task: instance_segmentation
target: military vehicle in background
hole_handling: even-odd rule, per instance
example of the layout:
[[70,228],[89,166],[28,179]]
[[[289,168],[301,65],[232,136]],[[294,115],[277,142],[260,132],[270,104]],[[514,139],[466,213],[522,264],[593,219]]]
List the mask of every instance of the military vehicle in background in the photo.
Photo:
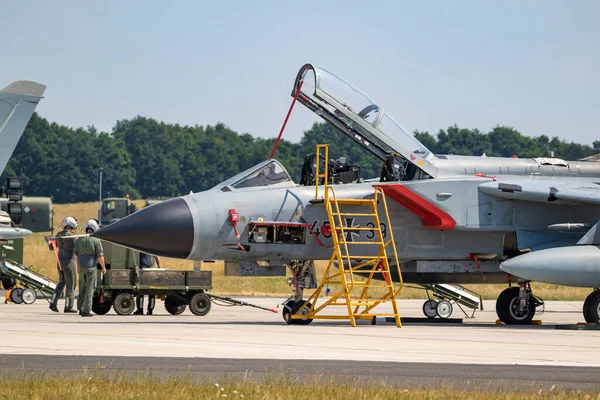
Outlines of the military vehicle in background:
[[[24,197],[21,192],[22,184],[20,178],[7,178],[6,188],[0,188],[1,195],[0,200],[0,217],[2,224],[8,227],[19,227],[32,232],[47,232],[53,230],[53,205],[50,197]],[[0,270],[0,278],[3,288],[7,290],[13,288],[18,280],[23,281],[24,276],[30,277],[35,280],[30,286],[35,287],[35,281],[45,282],[44,287],[51,282],[45,277],[38,277],[36,273],[24,269],[23,262],[23,255],[24,239],[20,237],[6,237],[0,239],[2,260],[11,260],[13,266],[5,265]]]
[[9,213],[16,210],[14,204],[20,204],[20,213],[15,215],[15,224],[21,226],[34,232],[46,232],[53,231],[54,223],[54,216],[52,199],[49,197],[35,197],[23,196],[21,202],[9,204],[9,198],[0,198],[0,210]]
[[[52,199],[48,197],[27,197],[23,196],[21,201],[12,201],[7,197],[0,198],[0,211],[6,212],[10,217],[13,225],[27,229],[33,232],[49,232],[53,231],[53,219],[54,217]],[[3,256],[21,264],[23,263],[23,238],[17,238],[13,239],[7,239],[9,246],[4,247]]]

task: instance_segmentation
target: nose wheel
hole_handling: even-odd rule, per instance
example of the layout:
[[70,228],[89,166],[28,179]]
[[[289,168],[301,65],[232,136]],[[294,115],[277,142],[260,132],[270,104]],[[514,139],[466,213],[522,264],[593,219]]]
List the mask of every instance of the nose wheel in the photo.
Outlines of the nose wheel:
[[303,300],[296,301],[296,300],[291,299],[283,303],[283,308],[282,315],[285,322],[289,325],[306,325],[310,324],[314,320],[310,319],[293,319],[292,316],[296,314],[301,315],[307,315],[312,304]]
[[283,303],[282,310],[282,316],[284,320],[288,325],[293,323],[291,322],[291,316],[292,310],[296,302],[296,300],[292,299],[290,299]]

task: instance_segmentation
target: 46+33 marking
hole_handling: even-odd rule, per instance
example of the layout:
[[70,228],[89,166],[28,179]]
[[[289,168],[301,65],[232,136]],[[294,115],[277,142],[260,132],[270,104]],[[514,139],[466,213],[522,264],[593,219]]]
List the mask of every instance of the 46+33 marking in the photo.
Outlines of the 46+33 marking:
[[[321,235],[326,238],[331,238],[330,220],[323,220],[321,224],[319,224],[320,220],[314,220],[311,226],[310,231],[318,236]],[[376,236],[375,226],[374,222],[370,221],[364,225],[369,228],[373,228],[373,231],[364,231],[366,240],[374,240]],[[360,231],[349,231],[345,233],[347,242],[353,242],[356,238],[360,237]],[[344,228],[357,228],[361,227],[359,224],[355,225],[355,218],[344,218]],[[381,229],[383,238],[385,239],[387,235],[387,225],[384,223],[380,223],[380,229]]]

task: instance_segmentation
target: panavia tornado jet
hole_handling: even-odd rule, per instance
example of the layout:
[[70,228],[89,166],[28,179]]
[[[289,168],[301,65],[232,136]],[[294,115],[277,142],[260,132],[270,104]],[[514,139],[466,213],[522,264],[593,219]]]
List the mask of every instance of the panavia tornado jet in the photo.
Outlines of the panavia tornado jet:
[[[496,307],[499,318],[506,323],[521,324],[530,322],[542,300],[532,294],[529,280],[551,280],[550,276],[576,276],[586,271],[585,280],[573,279],[563,283],[594,287],[600,286],[600,252],[597,248],[598,235],[592,234],[600,217],[600,163],[543,158],[532,159],[435,155],[404,129],[382,108],[354,86],[325,69],[306,63],[297,74],[292,93],[293,97],[382,161],[381,179],[363,181],[357,178],[355,169],[327,160],[337,199],[372,199],[377,185],[385,193],[391,225],[381,222],[379,227],[351,206],[345,210],[346,243],[362,244],[377,240],[376,228],[385,236],[392,232],[405,283],[506,283],[509,287],[499,296]],[[319,201],[325,193],[316,189],[315,157],[305,162],[301,184],[295,184],[283,166],[277,160],[267,160],[206,191],[176,198],[145,208],[98,231],[96,237],[139,250],[162,256],[198,260],[237,260],[269,262],[272,266],[330,259],[333,231],[325,209]],[[587,257],[575,258],[576,251],[558,249],[579,244],[585,238]],[[553,269],[529,259],[552,251]],[[310,288],[311,277],[297,270],[296,282]],[[365,256],[377,252],[380,247],[367,245],[360,248]],[[597,309],[589,319],[597,321],[600,317]],[[563,264],[571,266],[567,272],[560,270]],[[511,281],[519,284],[510,288]]]

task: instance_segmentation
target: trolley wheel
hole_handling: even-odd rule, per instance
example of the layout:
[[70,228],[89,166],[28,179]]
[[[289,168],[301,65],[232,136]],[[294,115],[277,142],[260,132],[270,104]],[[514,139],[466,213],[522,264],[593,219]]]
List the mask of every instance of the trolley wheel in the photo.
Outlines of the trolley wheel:
[[296,302],[294,299],[290,299],[283,303],[282,316],[284,320],[288,325],[292,324],[291,315],[291,311],[293,307]]
[[167,312],[172,315],[179,315],[183,313],[186,309],[186,304],[183,303],[175,297],[171,296],[167,296],[164,300],[164,305]]
[[[307,315],[311,307],[311,303],[304,301],[297,301],[292,308],[291,313],[293,315],[298,313],[298,315]],[[292,319],[290,314],[291,324],[306,325],[310,324],[314,319]]]
[[33,289],[27,288],[25,289],[24,289],[22,294],[21,296],[24,304],[32,304],[36,301],[37,297],[36,293]]
[[453,307],[452,305],[449,301],[443,300],[437,304],[436,311],[439,317],[445,319],[450,317],[453,311]]
[[424,302],[422,309],[425,316],[432,319],[438,316],[437,310],[438,302],[434,300],[428,300]]
[[20,304],[23,303],[23,297],[22,299],[23,289],[21,288],[13,288],[10,296],[12,302],[16,304]]
[[189,305],[189,308],[192,313],[197,316],[203,316],[207,315],[211,308],[211,301],[209,296],[205,293],[196,293],[192,298]]
[[118,315],[130,315],[134,311],[135,305],[135,301],[133,297],[130,293],[121,293],[115,297],[113,304],[113,308]]
[[5,278],[3,279],[2,280],[2,285],[5,290],[8,290],[13,288],[16,284],[16,280],[11,278]]
[[100,315],[104,315],[109,312],[111,307],[113,306],[113,302],[105,300],[104,302],[100,302],[100,297],[94,297],[93,299],[92,306],[92,310],[95,314]]

